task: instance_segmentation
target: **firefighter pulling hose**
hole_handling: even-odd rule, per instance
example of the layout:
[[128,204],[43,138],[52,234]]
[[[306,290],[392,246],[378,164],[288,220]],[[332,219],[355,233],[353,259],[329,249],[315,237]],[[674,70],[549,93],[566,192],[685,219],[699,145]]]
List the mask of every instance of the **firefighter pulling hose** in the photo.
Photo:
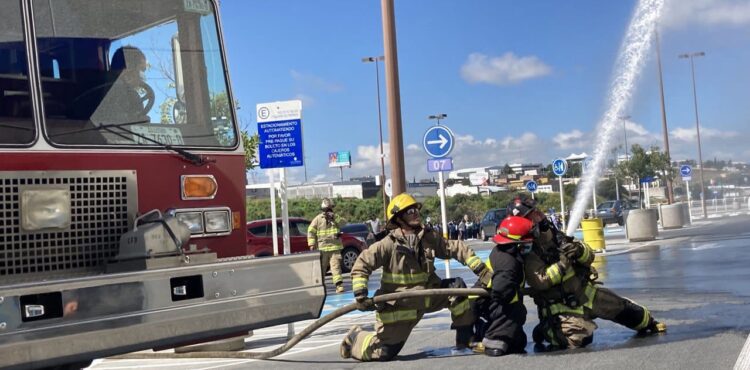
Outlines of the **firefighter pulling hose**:
[[[273,350],[265,352],[240,352],[218,351],[180,353],[134,353],[111,357],[111,359],[169,359],[192,358],[224,358],[253,359],[260,360],[273,358],[284,353],[296,345],[301,341],[326,324],[341,316],[358,309],[359,304],[355,302],[339,308],[333,312],[317,320],[293,337],[283,345]],[[372,298],[372,303],[376,306],[388,302],[410,298],[427,297],[447,297],[488,296],[487,290],[478,288],[474,289],[460,288],[448,288],[444,289],[434,289],[402,292],[380,295]]]

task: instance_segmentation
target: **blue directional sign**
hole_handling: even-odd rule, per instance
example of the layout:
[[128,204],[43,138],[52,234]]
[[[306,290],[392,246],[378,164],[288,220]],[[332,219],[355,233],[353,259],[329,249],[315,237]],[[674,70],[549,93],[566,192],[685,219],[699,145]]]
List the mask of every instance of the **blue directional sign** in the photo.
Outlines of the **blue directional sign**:
[[451,171],[453,170],[452,163],[452,157],[446,157],[444,158],[436,158],[428,159],[427,164],[428,172],[434,172]]
[[433,126],[425,132],[423,139],[423,147],[428,155],[434,158],[442,158],[447,156],[451,151],[453,147],[454,139],[452,132],[447,126]]
[[692,169],[691,166],[687,165],[682,165],[680,168],[680,172],[683,177],[690,177],[692,173]]
[[258,123],[259,145],[259,152],[260,166],[262,169],[271,168],[294,167],[303,166],[302,129],[300,118],[291,120]]
[[556,159],[552,164],[552,169],[554,174],[558,176],[563,176],[566,172],[568,167],[567,162],[565,159]]
[[537,183],[535,181],[531,180],[532,181],[528,181],[525,186],[528,191],[533,193],[537,191],[537,187],[538,187]]

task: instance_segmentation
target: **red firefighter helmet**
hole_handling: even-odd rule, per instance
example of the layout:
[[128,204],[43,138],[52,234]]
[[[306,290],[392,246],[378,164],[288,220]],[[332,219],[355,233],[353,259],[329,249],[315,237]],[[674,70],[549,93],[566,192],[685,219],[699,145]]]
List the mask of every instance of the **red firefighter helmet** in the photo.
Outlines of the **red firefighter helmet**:
[[528,242],[533,241],[533,236],[530,235],[533,227],[533,222],[526,218],[518,216],[509,216],[501,222],[497,229],[497,234],[493,237],[493,241],[498,244],[508,244],[522,242]]

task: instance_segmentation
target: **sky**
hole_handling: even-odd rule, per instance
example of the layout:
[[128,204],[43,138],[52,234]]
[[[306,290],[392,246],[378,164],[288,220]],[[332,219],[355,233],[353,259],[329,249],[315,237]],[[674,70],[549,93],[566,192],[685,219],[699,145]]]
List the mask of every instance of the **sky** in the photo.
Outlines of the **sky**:
[[[426,168],[427,155],[421,145],[424,132],[435,123],[426,117],[443,112],[448,117],[440,122],[452,130],[457,140],[451,155],[455,168],[479,167],[512,163],[548,163],[572,153],[593,152],[597,125],[603,115],[617,55],[637,2],[588,0],[515,2],[488,0],[395,0],[395,10],[403,133],[407,179],[433,178]],[[249,133],[257,132],[255,104],[300,98],[303,105],[303,139],[308,181],[330,181],[339,179],[339,170],[327,166],[329,151],[352,151],[352,168],[344,168],[344,178],[379,174],[380,168],[375,64],[360,62],[363,57],[383,55],[380,0],[222,0],[220,7],[231,78],[241,124]],[[750,15],[750,2],[743,0],[666,0],[659,28],[669,141],[672,160],[697,159],[694,100],[689,60],[676,58],[681,53],[703,51],[707,55],[695,59],[695,78],[704,160],[728,160],[750,162]],[[622,132],[613,142],[622,145],[627,131],[628,144],[664,147],[655,48],[640,75]],[[387,175],[389,171],[384,68],[380,63],[382,111]],[[303,167],[288,169],[289,182],[299,183],[305,180]],[[252,171],[251,180],[268,181],[264,171]]]

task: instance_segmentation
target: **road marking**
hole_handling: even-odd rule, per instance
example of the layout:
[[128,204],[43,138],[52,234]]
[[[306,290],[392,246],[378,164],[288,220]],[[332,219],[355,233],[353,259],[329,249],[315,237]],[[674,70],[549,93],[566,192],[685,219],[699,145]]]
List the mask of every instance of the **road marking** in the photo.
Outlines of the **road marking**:
[[746,370],[750,369],[750,334],[748,337],[741,351],[736,363],[735,362],[734,370]]

